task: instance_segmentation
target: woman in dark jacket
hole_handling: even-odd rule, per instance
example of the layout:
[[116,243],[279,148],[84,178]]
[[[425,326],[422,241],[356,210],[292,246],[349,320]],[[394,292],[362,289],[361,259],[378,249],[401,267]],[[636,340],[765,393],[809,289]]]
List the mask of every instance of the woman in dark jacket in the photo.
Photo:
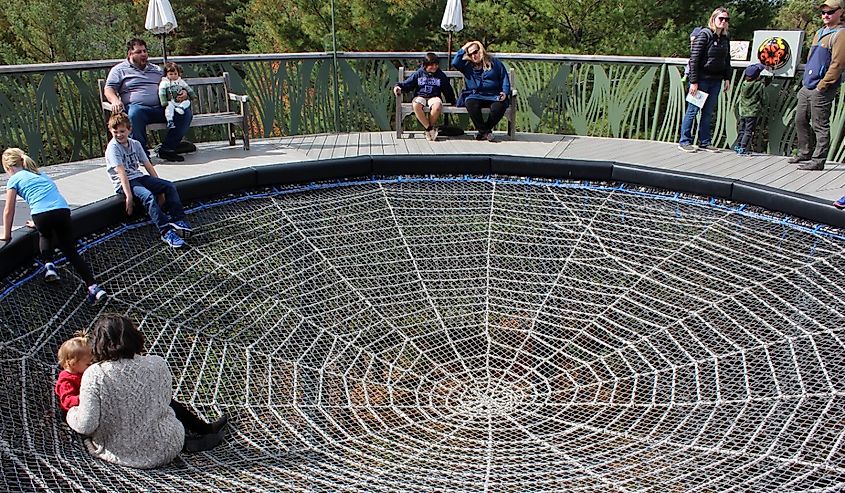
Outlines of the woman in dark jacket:
[[[480,41],[470,41],[457,51],[452,62],[453,67],[464,74],[465,80],[465,89],[458,98],[457,106],[465,106],[472,121],[477,131],[476,140],[483,140],[494,141],[492,130],[502,118],[509,104],[509,97],[511,89],[507,70],[502,62],[488,53]],[[482,108],[489,108],[490,112],[487,121],[483,121]]]
[[732,71],[730,60],[730,46],[728,34],[729,14],[725,8],[719,7],[711,14],[707,28],[702,29],[696,38],[690,54],[689,93],[694,96],[700,89],[709,95],[700,110],[701,114],[698,136],[699,144],[698,149],[693,145],[692,126],[700,107],[688,102],[686,113],[682,122],[679,149],[688,152],[694,152],[699,149],[718,153],[718,149],[711,145],[711,123],[713,112],[717,105],[719,92],[724,79],[724,90],[729,91]]

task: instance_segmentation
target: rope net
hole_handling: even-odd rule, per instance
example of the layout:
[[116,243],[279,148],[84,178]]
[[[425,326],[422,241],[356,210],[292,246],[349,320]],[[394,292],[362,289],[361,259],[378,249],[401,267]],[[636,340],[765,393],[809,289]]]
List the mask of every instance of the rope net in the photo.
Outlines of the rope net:
[[[2,296],[0,334],[2,490],[95,491],[528,491],[664,492],[697,491],[838,491],[845,483],[845,399],[844,237],[735,205],[626,187],[489,178],[473,179],[392,179],[328,184],[233,197],[193,209],[190,220],[199,227],[186,251],[173,251],[159,241],[148,223],[122,227],[89,244],[84,254],[111,294],[106,306],[86,306],[82,285],[65,264],[59,286],[46,285],[35,267]],[[166,357],[174,376],[174,395],[209,420],[227,412],[233,419],[224,444],[209,452],[182,456],[166,467],[147,471],[122,468],[89,457],[80,438],[62,422],[52,388],[57,372],[54,354],[60,342],[107,310],[127,313],[140,323],[150,352]]]

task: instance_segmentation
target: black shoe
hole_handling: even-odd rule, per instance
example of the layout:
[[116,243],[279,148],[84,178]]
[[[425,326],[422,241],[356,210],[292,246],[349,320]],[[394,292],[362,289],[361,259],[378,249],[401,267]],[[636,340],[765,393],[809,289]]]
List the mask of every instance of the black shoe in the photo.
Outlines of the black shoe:
[[190,436],[186,435],[183,450],[187,452],[200,452],[210,450],[212,449],[221,443],[223,439],[223,432],[215,433],[195,436]]
[[217,434],[227,426],[228,422],[228,417],[224,414],[217,420],[211,423],[210,422],[210,427],[211,433]]
[[819,171],[824,170],[825,164],[825,160],[819,159],[815,159],[800,165],[796,169],[800,170]]
[[183,162],[185,158],[173,151],[163,149],[159,149],[158,156],[162,159],[168,161],[177,162]]
[[196,152],[197,148],[194,144],[188,141],[181,141],[176,147],[175,152],[178,154],[182,154]]
[[475,137],[475,140],[480,141],[484,140],[485,138],[485,134],[486,133],[478,131]]

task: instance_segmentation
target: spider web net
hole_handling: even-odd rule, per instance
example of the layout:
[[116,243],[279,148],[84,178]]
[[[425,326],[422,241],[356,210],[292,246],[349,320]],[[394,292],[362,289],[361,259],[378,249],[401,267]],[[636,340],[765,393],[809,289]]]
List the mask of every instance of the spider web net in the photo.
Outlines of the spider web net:
[[[174,252],[160,242],[148,224],[120,229],[92,243],[84,254],[111,294],[105,307],[87,307],[81,285],[66,265],[58,287],[44,285],[39,270],[0,299],[3,402],[0,412],[0,445],[4,490],[307,491],[617,491],[836,491],[845,483],[843,458],[845,370],[842,237],[727,204],[637,189],[490,178],[391,180],[331,184],[236,197],[195,209],[189,219],[199,227],[186,251]],[[63,424],[51,389],[57,373],[54,354],[60,342],[107,310],[130,314],[146,334],[148,351],[166,357],[174,376],[174,396],[210,420],[225,412],[233,419],[224,444],[209,452],[182,456],[168,466],[150,471],[121,468],[89,457],[80,438]]]

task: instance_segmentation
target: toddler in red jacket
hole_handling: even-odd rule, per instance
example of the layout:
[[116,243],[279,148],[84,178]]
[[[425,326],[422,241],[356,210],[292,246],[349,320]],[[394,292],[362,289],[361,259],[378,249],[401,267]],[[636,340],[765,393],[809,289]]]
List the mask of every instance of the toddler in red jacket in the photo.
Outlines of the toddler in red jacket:
[[58,361],[63,370],[59,374],[55,387],[55,392],[59,399],[60,407],[66,412],[72,407],[79,405],[79,398],[82,375],[91,364],[93,357],[89,339],[86,333],[76,332],[74,337],[64,342],[58,350]]

